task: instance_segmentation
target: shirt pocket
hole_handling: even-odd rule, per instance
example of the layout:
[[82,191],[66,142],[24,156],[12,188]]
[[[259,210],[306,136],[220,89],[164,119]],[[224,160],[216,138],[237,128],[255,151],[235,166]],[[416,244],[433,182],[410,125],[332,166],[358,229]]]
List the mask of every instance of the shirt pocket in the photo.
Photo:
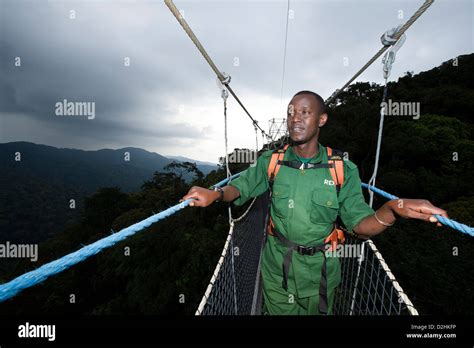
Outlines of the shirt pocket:
[[320,224],[329,224],[334,223],[336,219],[338,214],[339,206],[336,193],[334,188],[334,192],[327,190],[315,190],[312,195],[310,209],[310,219],[313,223]]
[[277,216],[284,219],[288,217],[289,203],[289,198],[290,189],[289,185],[281,184],[274,184],[272,194],[272,201],[273,213]]

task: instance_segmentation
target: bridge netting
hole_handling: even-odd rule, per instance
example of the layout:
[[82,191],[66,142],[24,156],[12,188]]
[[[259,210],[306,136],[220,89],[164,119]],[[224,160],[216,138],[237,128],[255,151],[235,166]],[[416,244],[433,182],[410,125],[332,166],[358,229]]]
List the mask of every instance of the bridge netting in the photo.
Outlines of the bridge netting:
[[[229,233],[220,258],[205,293],[195,315],[261,315],[262,301],[262,286],[260,274],[260,260],[265,241],[265,225],[268,202],[268,195],[264,194],[254,200],[247,211],[240,218],[231,220]],[[334,315],[418,315],[417,311],[403,290],[373,242],[360,240],[350,235],[346,235],[346,247],[350,246],[354,250],[359,250],[359,253],[351,253],[351,257],[341,257],[341,284],[336,290],[334,309]]]

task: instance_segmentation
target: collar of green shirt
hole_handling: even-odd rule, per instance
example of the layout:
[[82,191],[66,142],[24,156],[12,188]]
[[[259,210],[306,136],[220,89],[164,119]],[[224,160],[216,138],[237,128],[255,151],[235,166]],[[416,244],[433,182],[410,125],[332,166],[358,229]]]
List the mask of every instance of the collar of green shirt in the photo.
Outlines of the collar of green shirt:
[[326,152],[325,147],[323,147],[318,141],[318,148],[319,150],[317,155],[310,158],[299,157],[294,151],[292,146],[289,147],[288,152],[288,160],[295,160],[299,161],[303,163],[322,163]]

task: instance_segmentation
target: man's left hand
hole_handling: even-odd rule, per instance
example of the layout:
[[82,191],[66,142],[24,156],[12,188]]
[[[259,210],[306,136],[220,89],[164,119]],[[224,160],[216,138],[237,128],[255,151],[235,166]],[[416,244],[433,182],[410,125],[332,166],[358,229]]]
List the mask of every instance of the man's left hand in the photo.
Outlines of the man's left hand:
[[397,199],[388,202],[387,204],[392,210],[395,214],[404,218],[413,218],[431,222],[435,223],[439,226],[441,226],[441,223],[439,223],[437,218],[432,215],[439,215],[448,218],[447,212],[446,211],[431,204],[428,200],[416,199]]

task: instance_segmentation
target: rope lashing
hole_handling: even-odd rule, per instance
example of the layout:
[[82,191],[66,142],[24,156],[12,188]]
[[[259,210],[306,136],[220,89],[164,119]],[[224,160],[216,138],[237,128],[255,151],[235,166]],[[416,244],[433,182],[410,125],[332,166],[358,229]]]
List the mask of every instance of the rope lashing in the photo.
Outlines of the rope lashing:
[[[326,101],[327,104],[331,103],[334,99],[360,75],[376,60],[391,46],[384,46],[347,82],[339,89],[336,90]],[[435,0],[426,0],[423,4],[409,19],[392,37],[394,40],[398,40],[405,32],[432,4]]]

